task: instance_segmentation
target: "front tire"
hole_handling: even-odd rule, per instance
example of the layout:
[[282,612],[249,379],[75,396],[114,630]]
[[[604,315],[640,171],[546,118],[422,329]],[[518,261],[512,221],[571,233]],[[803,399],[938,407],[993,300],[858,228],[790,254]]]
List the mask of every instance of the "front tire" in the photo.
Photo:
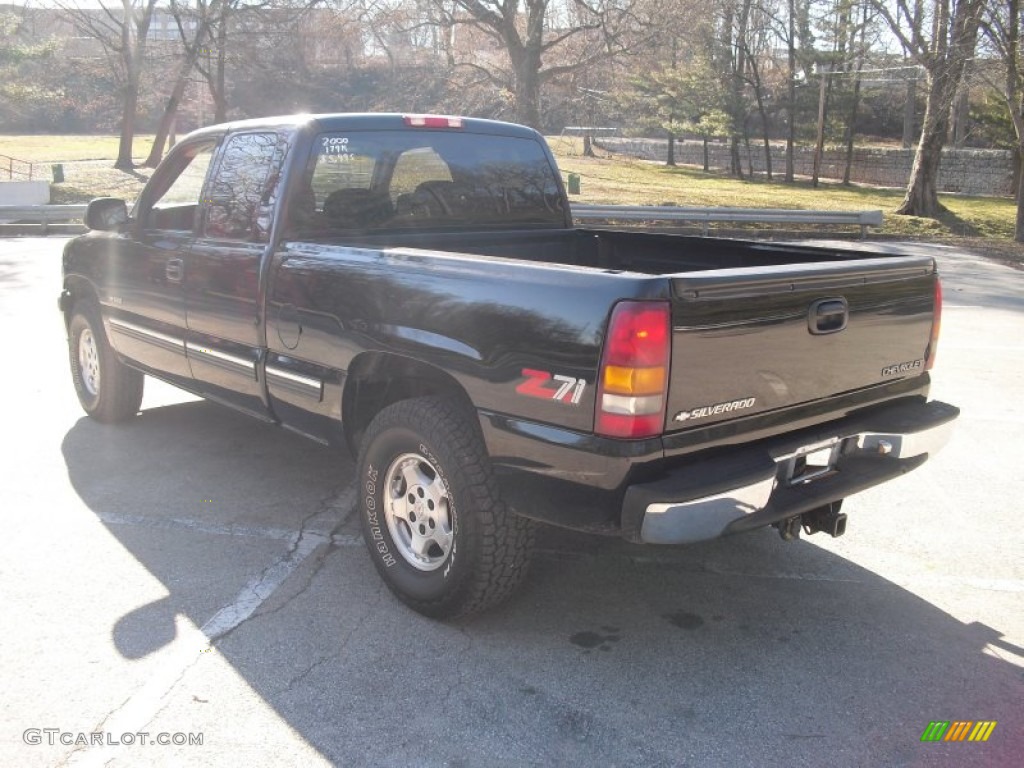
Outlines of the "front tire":
[[362,532],[376,568],[393,594],[413,609],[432,618],[450,618],[484,610],[507,598],[525,577],[532,543],[532,523],[511,513],[497,495],[483,443],[477,427],[457,400],[428,397],[402,401],[386,408],[373,420],[363,440],[358,470]]
[[68,328],[69,358],[74,386],[81,406],[90,417],[103,423],[114,423],[128,419],[137,413],[142,402],[144,379],[143,374],[123,364],[107,341],[99,314],[94,305],[75,305]]

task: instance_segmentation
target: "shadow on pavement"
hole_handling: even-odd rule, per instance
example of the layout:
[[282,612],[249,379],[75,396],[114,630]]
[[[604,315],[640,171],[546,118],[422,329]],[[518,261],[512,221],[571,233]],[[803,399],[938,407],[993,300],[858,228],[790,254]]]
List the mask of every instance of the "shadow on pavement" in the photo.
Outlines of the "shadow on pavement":
[[[543,529],[533,575],[520,595],[496,611],[450,624],[431,622],[406,610],[385,591],[361,545],[323,545],[246,621],[217,643],[217,650],[287,724],[332,763],[387,765],[717,764],[856,765],[1012,764],[1024,750],[1017,718],[1024,695],[1023,650],[1003,642],[999,628],[962,622],[886,579],[805,541],[787,545],[766,531],[690,548],[646,548]],[[150,409],[126,426],[106,427],[83,418],[66,434],[62,448],[72,484],[82,499],[135,558],[166,586],[168,597],[111,620],[113,641],[126,659],[140,658],[171,643],[176,613],[200,627],[289,544],[286,535],[351,483],[351,460],[301,439],[204,402]],[[923,744],[918,740],[930,720],[985,719],[1004,721],[987,744]],[[218,702],[216,682],[184,677],[185,700]],[[352,519],[339,530],[356,533]]]

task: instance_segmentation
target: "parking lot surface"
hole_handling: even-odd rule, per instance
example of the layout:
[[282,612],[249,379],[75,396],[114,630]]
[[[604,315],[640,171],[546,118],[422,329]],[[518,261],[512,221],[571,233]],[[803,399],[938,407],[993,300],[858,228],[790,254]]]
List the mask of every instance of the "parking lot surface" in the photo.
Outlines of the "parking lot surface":
[[[67,369],[64,331],[57,308],[62,239],[0,239],[0,401],[3,405],[0,562],[0,667],[3,683],[0,764],[13,766],[262,765],[473,766],[582,765],[621,766],[1019,765],[1024,746],[1024,540],[1018,505],[1024,501],[1024,274],[951,249],[934,249],[945,277],[945,313],[932,395],[963,408],[951,445],[917,472],[847,500],[848,533],[838,540],[817,536],[786,544],[771,529],[684,548],[646,548],[543,528],[531,577],[518,597],[490,613],[450,623],[431,622],[407,610],[382,586],[362,545],[353,513],[352,459],[148,379],[142,414],[125,425],[104,426],[83,417]],[[925,743],[921,733],[934,721],[997,721],[986,743]]]

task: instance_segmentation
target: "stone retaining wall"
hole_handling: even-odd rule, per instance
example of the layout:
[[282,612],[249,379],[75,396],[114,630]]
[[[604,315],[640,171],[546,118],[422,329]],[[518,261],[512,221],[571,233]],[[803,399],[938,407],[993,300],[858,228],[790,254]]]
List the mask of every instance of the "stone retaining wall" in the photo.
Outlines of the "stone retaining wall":
[[[1006,150],[944,149],[940,171],[940,191],[965,194],[1009,196],[1013,194],[1013,153]],[[914,149],[855,148],[851,170],[851,182],[887,187],[905,187],[908,182],[913,161]],[[602,137],[594,143],[608,150],[651,160],[664,161],[667,154],[667,139],[639,139]],[[840,181],[845,167],[845,150],[841,148],[826,148],[822,160],[820,178]],[[703,166],[703,145],[701,141],[686,140],[676,142],[676,159],[679,164]],[[794,171],[799,176],[812,176],[814,148],[797,147],[794,153]],[[712,142],[709,146],[709,164],[712,169],[729,168],[729,149],[726,143]],[[774,178],[782,178],[785,170],[785,145],[772,144],[772,168]],[[762,144],[751,144],[751,157],[756,175],[765,174],[765,160]],[[748,160],[744,151],[743,164],[746,173]]]

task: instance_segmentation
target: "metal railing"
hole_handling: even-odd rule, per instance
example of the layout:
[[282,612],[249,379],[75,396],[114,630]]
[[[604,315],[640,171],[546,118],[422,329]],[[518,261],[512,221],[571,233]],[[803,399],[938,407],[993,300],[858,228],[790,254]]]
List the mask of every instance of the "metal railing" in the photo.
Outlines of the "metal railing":
[[[630,206],[571,204],[573,219],[584,221],[642,221],[695,222],[700,224],[704,235],[708,235],[708,225],[713,222],[769,223],[860,226],[862,237],[866,236],[868,227],[877,227],[882,225],[882,212],[878,210],[850,211],[824,211],[820,210],[717,208],[663,206]],[[85,212],[86,204],[72,205],[0,206],[0,223],[38,224],[45,235],[49,224],[81,221]]]
[[28,180],[32,180],[36,164],[29,161],[22,160],[4,155],[0,155],[0,179],[4,178],[15,181],[15,177],[23,177]]
[[0,205],[0,224],[28,224],[40,226],[40,234],[46,235],[51,224],[74,222],[82,222],[86,208],[86,204],[70,204],[64,205],[8,206]]
[[711,207],[637,206],[582,204],[573,203],[571,207],[573,218],[582,221],[644,221],[695,222],[701,225],[702,234],[707,236],[710,222],[831,225],[859,226],[862,238],[866,236],[868,227],[882,226],[883,215],[881,210],[847,211]]

